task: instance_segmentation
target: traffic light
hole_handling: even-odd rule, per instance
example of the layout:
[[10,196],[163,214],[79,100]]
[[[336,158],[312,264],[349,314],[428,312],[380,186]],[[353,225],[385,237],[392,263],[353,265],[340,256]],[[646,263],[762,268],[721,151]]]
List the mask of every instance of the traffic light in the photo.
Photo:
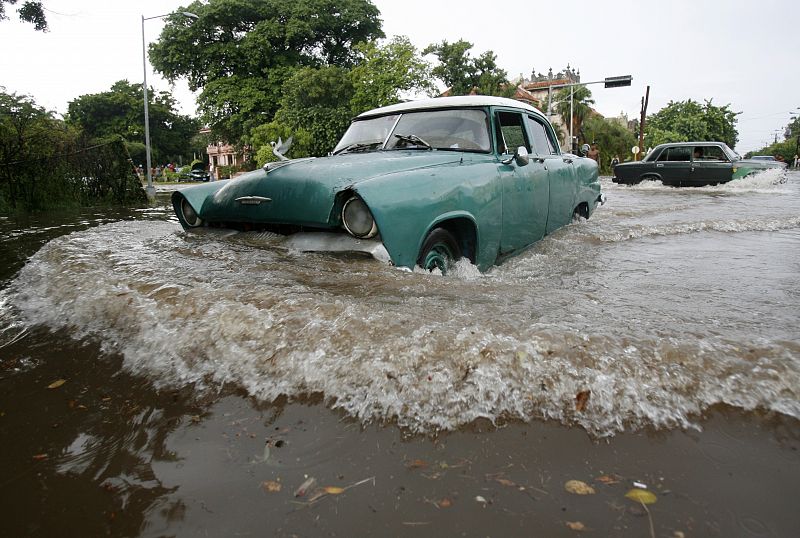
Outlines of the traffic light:
[[613,88],[617,87],[630,86],[632,81],[632,75],[628,75],[626,76],[606,77],[604,80],[604,88]]

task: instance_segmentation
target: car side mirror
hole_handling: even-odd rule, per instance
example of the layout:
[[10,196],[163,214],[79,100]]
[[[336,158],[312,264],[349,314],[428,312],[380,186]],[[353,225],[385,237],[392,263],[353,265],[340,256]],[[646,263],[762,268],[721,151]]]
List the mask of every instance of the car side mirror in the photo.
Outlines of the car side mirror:
[[529,164],[529,154],[527,150],[524,146],[519,146],[513,156],[500,162],[507,165],[515,161],[517,165],[521,167]]
[[589,151],[590,151],[590,146],[589,144],[585,144],[581,146],[581,152],[583,157],[587,156]]

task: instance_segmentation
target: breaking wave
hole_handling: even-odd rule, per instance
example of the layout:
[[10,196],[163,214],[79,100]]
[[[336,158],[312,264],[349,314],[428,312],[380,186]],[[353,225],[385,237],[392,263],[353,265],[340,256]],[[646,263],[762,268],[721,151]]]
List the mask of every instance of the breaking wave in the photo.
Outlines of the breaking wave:
[[[756,224],[709,218],[707,222],[654,224],[625,222],[604,207],[590,221],[565,228],[507,263],[484,274],[465,261],[449,276],[401,271],[369,260],[296,253],[278,247],[276,238],[250,234],[221,235],[184,234],[174,222],[118,222],[54,239],[33,256],[12,283],[2,301],[25,326],[42,325],[101,342],[106,352],[122,354],[126,368],[162,386],[194,385],[200,392],[233,383],[263,401],[321,392],[328,404],[364,421],[388,421],[417,432],[455,429],[481,417],[492,421],[550,419],[582,427],[597,437],[643,427],[691,427],[706,408],[718,403],[800,416],[800,346],[791,327],[800,297],[753,292],[745,307],[730,306],[730,293],[716,290],[719,274],[700,278],[689,292],[683,275],[649,273],[648,261],[660,255],[659,244],[614,246],[614,242],[634,236],[644,240],[703,231],[754,233],[800,227],[800,221],[761,216]],[[753,311],[775,312],[775,323],[753,329]],[[796,251],[797,236],[789,234],[774,255]],[[685,249],[692,252],[699,238],[686,238]],[[589,394],[587,405],[576,405],[577,394]]]

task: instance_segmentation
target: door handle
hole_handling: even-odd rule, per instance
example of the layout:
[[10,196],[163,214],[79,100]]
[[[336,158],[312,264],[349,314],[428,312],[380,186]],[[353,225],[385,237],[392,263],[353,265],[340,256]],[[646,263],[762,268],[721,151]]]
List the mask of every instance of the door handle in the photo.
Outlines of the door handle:
[[664,167],[664,164],[656,164],[656,168],[657,167],[661,168]]

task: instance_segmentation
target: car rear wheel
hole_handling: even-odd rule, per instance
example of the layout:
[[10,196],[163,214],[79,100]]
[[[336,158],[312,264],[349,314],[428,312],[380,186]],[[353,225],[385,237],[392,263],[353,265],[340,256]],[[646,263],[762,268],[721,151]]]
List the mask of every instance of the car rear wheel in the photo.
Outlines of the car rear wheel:
[[446,274],[453,268],[455,264],[462,256],[461,248],[452,234],[443,228],[434,228],[427,237],[421,249],[417,264],[427,271],[432,271],[438,268],[442,274]]

